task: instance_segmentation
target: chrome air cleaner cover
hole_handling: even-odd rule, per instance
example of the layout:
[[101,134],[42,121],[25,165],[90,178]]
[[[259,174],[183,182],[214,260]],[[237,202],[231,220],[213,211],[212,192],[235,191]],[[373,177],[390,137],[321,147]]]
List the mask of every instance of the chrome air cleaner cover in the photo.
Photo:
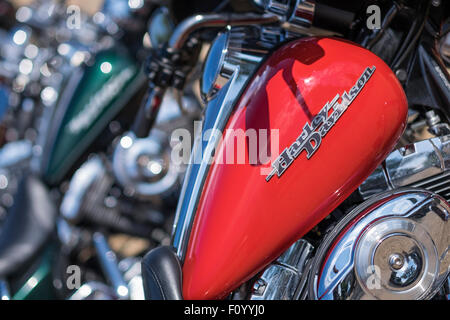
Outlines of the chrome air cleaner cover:
[[413,189],[403,189],[391,191],[372,198],[358,206],[336,225],[326,237],[318,250],[313,262],[309,284],[309,297],[315,299],[335,300],[348,299],[427,299],[433,296],[448,276],[450,260],[449,246],[450,242],[449,207],[448,203],[437,195],[425,190]]

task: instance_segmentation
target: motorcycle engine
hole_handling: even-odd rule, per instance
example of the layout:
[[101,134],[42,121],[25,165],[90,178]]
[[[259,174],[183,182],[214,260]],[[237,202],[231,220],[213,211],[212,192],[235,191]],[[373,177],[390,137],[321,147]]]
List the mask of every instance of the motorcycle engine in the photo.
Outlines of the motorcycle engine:
[[415,189],[401,189],[380,194],[363,203],[342,219],[324,239],[319,247],[313,260],[309,283],[309,297],[315,299],[335,300],[352,299],[424,299],[433,297],[448,276],[450,260],[449,249],[449,221],[450,207],[443,199],[431,192]]
[[[449,282],[450,260],[448,251],[450,247],[449,213],[450,187],[450,135],[445,135],[416,142],[394,150],[386,159],[360,187],[357,192],[365,201],[343,217],[336,225],[329,228],[320,245],[314,250],[310,242],[301,239],[267,269],[253,285],[251,300],[272,299],[323,299],[327,300],[348,299],[427,299],[436,297],[440,289],[441,296],[448,296],[449,289],[442,283]],[[290,287],[281,285],[290,282]]]

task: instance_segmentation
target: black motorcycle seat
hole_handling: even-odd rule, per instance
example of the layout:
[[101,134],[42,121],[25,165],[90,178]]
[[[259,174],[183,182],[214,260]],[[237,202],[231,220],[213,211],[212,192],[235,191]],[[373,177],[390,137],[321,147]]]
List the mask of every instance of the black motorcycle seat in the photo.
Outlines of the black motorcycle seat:
[[142,273],[145,296],[146,299],[151,300],[182,300],[182,274],[181,265],[178,257],[171,247],[165,246],[161,246],[152,250],[145,255],[142,261]]
[[46,187],[38,178],[31,175],[27,175],[22,178],[16,194],[14,197],[14,203],[10,210],[2,227],[0,235],[0,278],[5,278],[14,275],[16,271],[20,270],[27,265],[44,246],[52,233],[54,229],[56,219],[57,211]]

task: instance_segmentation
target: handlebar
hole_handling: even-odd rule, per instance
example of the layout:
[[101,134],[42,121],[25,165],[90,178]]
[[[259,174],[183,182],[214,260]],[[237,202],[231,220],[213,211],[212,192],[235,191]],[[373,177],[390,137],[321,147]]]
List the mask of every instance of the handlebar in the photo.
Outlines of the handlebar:
[[[229,26],[270,24],[280,21],[278,16],[270,14],[257,15],[259,14],[245,13],[247,14],[208,14],[192,16],[182,21],[175,29],[167,44],[166,51],[171,53],[175,53],[183,49],[191,35],[197,31],[207,28],[217,28]],[[131,131],[138,137],[142,138],[147,136],[155,121],[166,90],[169,85],[165,83],[164,85],[156,84],[151,82],[149,88],[136,116],[135,120],[132,126]],[[167,58],[164,63],[168,63]]]

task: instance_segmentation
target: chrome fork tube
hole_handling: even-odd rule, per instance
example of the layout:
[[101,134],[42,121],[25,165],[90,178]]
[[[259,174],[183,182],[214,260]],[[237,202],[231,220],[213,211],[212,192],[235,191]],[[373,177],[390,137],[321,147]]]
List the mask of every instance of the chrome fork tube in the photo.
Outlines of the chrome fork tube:
[[8,283],[3,279],[0,279],[0,300],[9,300],[11,299],[10,294]]
[[96,231],[93,236],[93,241],[100,264],[106,278],[112,286],[115,292],[120,298],[127,299],[129,296],[129,289],[127,283],[126,283],[120,270],[119,269],[117,259],[115,254],[109,246],[106,239],[104,235]]

